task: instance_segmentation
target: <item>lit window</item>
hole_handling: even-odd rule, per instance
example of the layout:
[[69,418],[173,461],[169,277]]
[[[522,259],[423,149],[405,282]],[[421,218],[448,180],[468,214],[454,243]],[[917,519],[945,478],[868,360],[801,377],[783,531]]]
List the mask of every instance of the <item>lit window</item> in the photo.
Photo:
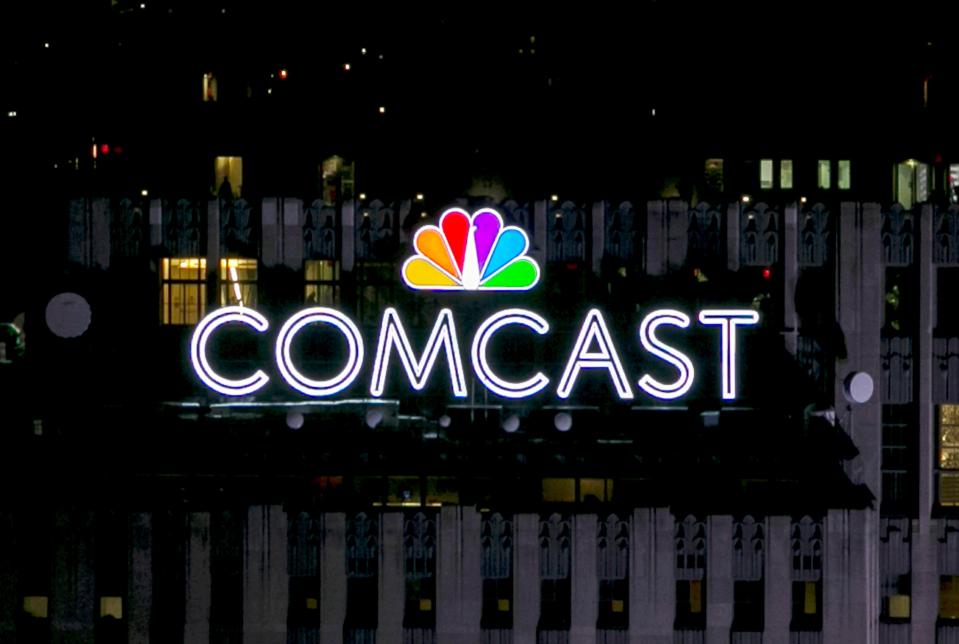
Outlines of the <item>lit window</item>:
[[793,189],[793,161],[788,159],[780,160],[780,189]]
[[760,189],[767,190],[774,188],[773,165],[773,159],[762,159],[760,162]]
[[571,503],[576,500],[576,492],[575,494],[576,480],[573,478],[545,478],[542,480],[543,502],[560,502]]
[[[959,405],[951,404],[944,404],[939,406],[939,470],[959,470]],[[940,475],[939,486],[939,504],[945,506],[959,506],[959,472],[942,471]]]
[[712,191],[721,193],[723,190],[723,159],[718,158],[706,159],[705,168],[705,175],[706,187]]
[[32,617],[44,619],[48,618],[48,597],[44,596],[24,596],[23,601],[23,612]]
[[959,620],[959,576],[941,576],[939,588],[939,618],[945,620]]
[[242,157],[232,156],[220,156],[215,158],[214,169],[214,193],[221,198],[236,197],[241,194],[243,171]]
[[335,260],[306,260],[304,264],[305,300],[309,305],[328,306],[333,306],[337,304],[339,297],[339,285],[340,277],[339,262]]
[[604,502],[612,501],[613,479],[592,479],[584,478],[579,480],[580,485],[578,498],[581,503],[590,500]]
[[828,160],[819,160],[818,162],[817,183],[819,189],[831,189],[831,162]]
[[838,160],[838,178],[837,187],[841,190],[847,190],[851,188],[851,162],[848,160]]
[[204,315],[207,301],[206,282],[206,258],[162,258],[161,263],[161,322],[166,325],[183,325],[196,324]]
[[100,617],[110,617],[119,620],[123,620],[123,613],[122,606],[123,604],[122,597],[116,596],[104,596],[100,598]]
[[951,203],[955,203],[959,202],[959,164],[950,164],[949,169],[948,181],[949,187],[949,199]]
[[203,102],[216,102],[218,97],[217,82],[216,77],[211,73],[205,73],[203,76]]
[[231,258],[220,260],[220,306],[237,305],[251,307],[255,307],[257,302],[257,261],[253,259]]

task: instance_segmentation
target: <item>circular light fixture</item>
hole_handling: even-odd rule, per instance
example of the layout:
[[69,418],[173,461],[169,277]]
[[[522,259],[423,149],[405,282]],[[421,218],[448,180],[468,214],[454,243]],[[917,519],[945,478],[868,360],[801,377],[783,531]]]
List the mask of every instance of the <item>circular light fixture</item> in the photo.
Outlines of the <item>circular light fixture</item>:
[[557,430],[562,432],[566,432],[570,430],[572,426],[572,418],[570,414],[566,412],[560,412],[555,415],[554,420],[554,425]]
[[855,371],[847,375],[843,382],[844,396],[849,403],[862,404],[867,402],[872,398],[874,391],[874,382],[872,377],[868,373]]
[[441,428],[448,428],[451,424],[451,419],[448,415],[444,414],[438,418],[438,423]]
[[382,411],[378,409],[371,409],[366,412],[365,419],[366,425],[370,428],[376,428],[382,421],[384,416]]
[[505,419],[502,423],[502,428],[505,432],[510,433],[514,433],[518,430],[520,425],[520,421],[516,414],[512,414]]
[[289,428],[295,430],[299,430],[304,425],[304,415],[298,411],[291,411],[286,414],[286,423]]
[[44,315],[48,328],[57,336],[63,338],[72,338],[82,336],[90,326],[92,316],[90,304],[80,295],[69,291],[55,296],[49,301]]

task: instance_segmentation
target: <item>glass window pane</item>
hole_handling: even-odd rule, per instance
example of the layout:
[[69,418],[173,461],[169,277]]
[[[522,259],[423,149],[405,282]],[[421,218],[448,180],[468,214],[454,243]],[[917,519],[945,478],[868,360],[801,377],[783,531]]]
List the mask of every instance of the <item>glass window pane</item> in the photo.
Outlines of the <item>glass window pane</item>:
[[780,189],[793,189],[793,164],[792,160],[785,159],[780,161]]
[[823,189],[831,189],[831,167],[830,169],[831,162],[828,160],[818,160],[818,188]]
[[849,160],[838,160],[838,188],[841,190],[848,190],[851,186],[851,164]]
[[773,167],[773,159],[762,159],[760,162],[760,188],[766,190],[774,188]]

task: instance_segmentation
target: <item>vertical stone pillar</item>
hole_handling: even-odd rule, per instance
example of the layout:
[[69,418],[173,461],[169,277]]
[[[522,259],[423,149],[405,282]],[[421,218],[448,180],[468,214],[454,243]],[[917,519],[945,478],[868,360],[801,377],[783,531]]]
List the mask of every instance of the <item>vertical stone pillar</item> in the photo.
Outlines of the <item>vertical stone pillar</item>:
[[261,206],[261,248],[260,261],[264,267],[273,267],[282,261],[283,257],[281,236],[278,232],[279,207],[280,199],[271,197],[262,199]]
[[593,202],[591,214],[591,239],[592,239],[590,256],[591,260],[591,269],[594,275],[600,276],[601,271],[601,264],[605,249],[605,226],[606,204],[604,201]]
[[54,634],[54,642],[58,644],[79,644],[94,640],[95,593],[95,574],[92,557],[92,513],[85,511],[57,512],[53,586],[50,601],[51,628]]
[[128,572],[127,598],[124,610],[128,628],[128,640],[130,644],[148,644],[150,640],[150,625],[152,609],[153,591],[152,568],[152,532],[153,522],[151,513],[132,513],[129,518],[129,546],[130,566]]
[[189,540],[186,550],[186,567],[185,576],[186,582],[184,643],[189,644],[208,644],[210,631],[211,601],[210,534],[211,520],[209,512],[198,512],[189,514]]
[[92,205],[91,224],[92,266],[96,268],[105,269],[109,268],[111,249],[111,217],[110,200],[106,198],[93,199]]
[[784,340],[788,351],[794,355],[797,349],[798,327],[799,323],[795,305],[795,296],[799,273],[798,256],[798,226],[799,210],[797,204],[793,202],[785,207],[783,214],[783,260],[782,265],[784,285],[783,317],[784,331]]
[[727,269],[734,272],[739,270],[740,266],[740,217],[741,207],[740,202],[736,201],[727,204],[726,221],[726,251]]
[[935,208],[926,203],[918,213],[915,261],[917,265],[919,288],[919,312],[918,341],[912,367],[918,370],[918,392],[916,400],[918,411],[917,441],[918,455],[917,488],[918,495],[917,520],[913,520],[912,557],[911,633],[913,642],[931,642],[935,640],[935,624],[938,613],[937,524],[931,517],[936,496],[937,421],[935,412],[934,383],[933,331],[935,326],[937,273],[933,258]]
[[599,598],[597,572],[597,516],[593,514],[578,514],[573,516],[573,538],[571,594],[571,627],[570,640],[571,644],[594,644],[596,640],[596,629],[598,614],[598,602]]
[[767,522],[766,549],[766,562],[764,586],[764,642],[788,642],[791,617],[792,602],[791,525],[792,519],[788,516],[770,516]]
[[647,274],[653,276],[664,275],[666,271],[666,245],[665,202],[657,200],[646,202],[646,250],[645,255],[646,263],[645,268]]
[[515,514],[514,519],[515,549],[514,592],[514,642],[535,642],[540,609],[540,582],[538,537],[539,527],[539,516],[535,514]]
[[667,243],[666,270],[673,271],[682,268],[686,260],[688,240],[687,233],[688,226],[689,208],[686,201],[670,200],[667,202],[666,225],[666,239]]
[[288,525],[286,515],[280,505],[255,505],[248,508],[246,526],[244,534],[243,609],[243,633],[246,640],[266,644],[282,644],[286,642],[289,583],[287,564],[287,539]]
[[302,269],[304,257],[304,241],[302,229],[304,204],[300,199],[284,198],[282,202],[281,230],[279,231],[281,255],[281,263],[289,268],[298,271]]
[[[468,535],[466,530],[474,526],[465,526],[464,511],[475,513],[475,509],[458,506],[447,506],[440,510],[437,573],[436,626],[438,641],[478,643],[479,616],[473,624],[467,621],[467,599],[478,594],[469,584],[479,583],[478,576],[480,561],[478,553],[479,528],[476,524],[474,534]],[[476,557],[467,558],[467,539],[477,542]]]
[[320,603],[321,617],[321,640],[323,644],[329,644],[341,642],[343,634],[343,626],[346,618],[347,606],[346,548],[345,542],[346,530],[346,515],[342,513],[323,513],[321,517],[321,539],[319,556],[321,599]]
[[532,246],[529,251],[529,255],[536,260],[541,267],[545,267],[547,255],[547,246],[548,202],[544,200],[538,200],[534,202],[533,215],[534,226]]
[[380,543],[381,560],[379,581],[380,585],[379,596],[379,618],[376,639],[377,644],[400,644],[402,640],[403,621],[405,597],[405,579],[403,559],[403,528],[404,518],[402,512],[383,512],[380,517],[381,533],[382,537]]
[[340,245],[341,255],[341,270],[345,272],[349,272],[353,270],[355,261],[355,215],[356,203],[353,199],[342,202],[340,211],[341,235]]
[[675,618],[675,557],[674,520],[668,508],[636,508],[633,513],[631,537],[630,574],[630,640],[651,644],[671,644],[673,640],[673,625]]
[[733,615],[732,542],[732,517],[728,515],[717,515],[707,517],[707,553],[706,578],[707,625],[706,640],[707,644],[724,644],[729,641]]
[[151,199],[149,203],[149,214],[148,218],[149,226],[149,243],[151,247],[157,247],[163,244],[162,217],[162,200],[158,199]]

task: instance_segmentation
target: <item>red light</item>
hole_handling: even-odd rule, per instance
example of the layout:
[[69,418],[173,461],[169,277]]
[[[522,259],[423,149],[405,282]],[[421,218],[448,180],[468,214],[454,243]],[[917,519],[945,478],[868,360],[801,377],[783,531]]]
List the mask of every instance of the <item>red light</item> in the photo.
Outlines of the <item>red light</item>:
[[119,155],[123,154],[123,147],[118,145],[114,147],[114,154]]
[[940,164],[943,162],[943,158],[942,154],[938,153],[935,156],[935,162],[936,164]]
[[285,69],[280,69],[278,74],[280,79],[282,80],[286,80],[288,76],[288,71]]
[[772,273],[771,269],[769,268],[764,268],[762,271],[762,277],[767,280],[771,279]]
[[110,146],[107,144],[101,144],[100,147],[100,153],[104,155],[106,155],[110,153]]

